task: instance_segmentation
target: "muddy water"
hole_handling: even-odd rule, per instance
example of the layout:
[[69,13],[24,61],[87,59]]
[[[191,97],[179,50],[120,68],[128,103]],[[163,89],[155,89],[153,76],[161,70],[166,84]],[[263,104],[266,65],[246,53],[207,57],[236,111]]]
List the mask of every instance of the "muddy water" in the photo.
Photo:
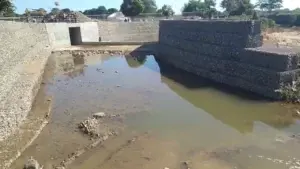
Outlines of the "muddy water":
[[[91,117],[93,113],[101,111],[109,115],[119,115],[123,118],[116,123],[122,129],[117,136],[111,137],[100,145],[86,152],[77,158],[68,168],[77,169],[102,169],[163,168],[177,169],[198,168],[220,169],[229,168],[248,169],[252,168],[261,169],[287,169],[300,167],[300,140],[296,134],[300,133],[300,123],[294,115],[297,107],[282,104],[262,99],[252,94],[223,86],[173,68],[157,60],[152,56],[141,55],[137,58],[129,56],[109,56],[93,55],[82,58],[74,57],[69,54],[58,54],[52,57],[51,64],[55,73],[51,82],[47,83],[44,92],[53,98],[53,111],[51,115],[51,120],[37,139],[12,166],[12,168],[21,168],[27,157],[33,156],[48,169],[58,165],[77,149],[81,149],[94,141],[76,130],[78,123],[87,117]],[[107,121],[108,126],[112,125]]]

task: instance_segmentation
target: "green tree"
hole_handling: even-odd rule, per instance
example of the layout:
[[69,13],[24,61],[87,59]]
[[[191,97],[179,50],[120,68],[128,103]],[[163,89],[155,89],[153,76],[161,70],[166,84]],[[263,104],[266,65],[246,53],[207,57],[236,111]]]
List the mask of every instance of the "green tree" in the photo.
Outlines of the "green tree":
[[241,15],[243,14],[252,15],[254,7],[253,4],[251,4],[250,0],[222,0],[221,3],[221,7],[225,9],[225,12],[232,16],[233,15]]
[[123,2],[120,8],[121,12],[126,16],[131,17],[136,16],[143,12],[144,8],[144,5],[142,1],[140,0],[123,0]]
[[15,9],[15,7],[11,1],[12,0],[0,0],[0,15],[5,15],[14,13]]
[[182,11],[184,15],[190,15],[187,13],[193,13],[191,14],[196,15],[204,17],[210,17],[214,14],[218,12],[217,11],[215,8],[216,3],[215,0],[203,0],[205,1],[197,0],[189,0],[189,2],[185,4]]
[[105,6],[99,6],[98,8],[94,8],[85,10],[83,13],[86,15],[98,15],[107,14],[108,12]]
[[258,3],[261,10],[268,10],[266,11],[270,12],[275,9],[281,8],[282,6],[283,0],[259,0],[259,2]]
[[173,16],[175,12],[174,11],[170,5],[163,5],[161,9],[157,10],[157,14],[158,13],[166,17]]
[[156,2],[155,0],[141,0],[144,6],[144,9],[142,13],[155,13],[157,11],[157,7]]
[[119,11],[115,8],[110,8],[107,10],[107,14],[111,14]]
[[52,8],[50,13],[54,15],[59,14],[60,13],[60,9],[58,8]]
[[71,13],[71,10],[69,8],[65,8],[61,10],[62,12],[67,13]]

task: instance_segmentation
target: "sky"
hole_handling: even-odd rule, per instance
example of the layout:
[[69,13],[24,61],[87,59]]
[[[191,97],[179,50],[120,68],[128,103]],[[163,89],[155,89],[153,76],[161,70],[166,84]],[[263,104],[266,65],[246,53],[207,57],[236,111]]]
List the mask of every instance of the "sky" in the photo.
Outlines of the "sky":
[[[123,0],[73,0],[13,0],[14,3],[17,8],[17,13],[24,13],[24,12],[26,8],[31,9],[43,8],[47,10],[49,10],[54,7],[54,2],[57,1],[60,3],[60,8],[69,8],[72,10],[79,10],[83,11],[87,9],[95,8],[99,6],[104,6],[107,8],[115,8],[119,9],[121,4]],[[183,7],[184,3],[188,2],[188,0],[156,0],[157,5],[159,8],[165,4],[171,5],[175,12],[177,14],[181,13],[182,5]],[[287,8],[291,9],[300,8],[300,0],[283,0],[283,8]],[[217,7],[220,11],[221,9],[219,5],[221,0],[217,0]],[[251,0],[252,3],[256,3],[257,0]]]

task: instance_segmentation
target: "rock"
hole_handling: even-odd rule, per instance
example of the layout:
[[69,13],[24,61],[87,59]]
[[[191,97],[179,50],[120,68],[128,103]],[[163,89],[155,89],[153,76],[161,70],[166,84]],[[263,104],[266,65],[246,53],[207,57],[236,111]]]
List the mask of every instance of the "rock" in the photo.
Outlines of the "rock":
[[118,73],[118,71],[115,71],[115,73]]
[[61,167],[57,167],[54,169],[65,169],[65,167],[59,166]]
[[103,112],[96,112],[98,113],[94,113],[93,116],[95,118],[102,118],[106,116],[107,115]]
[[84,133],[89,135],[93,137],[98,137],[99,135],[99,123],[97,119],[93,118],[87,118],[89,119],[85,120],[80,123],[79,122],[78,128]]
[[39,162],[38,164],[37,160],[35,160],[32,156],[27,160],[26,164],[25,164],[23,169],[41,169],[44,167],[40,167]]
[[300,117],[300,111],[299,110],[295,110],[293,113],[293,116],[296,117]]

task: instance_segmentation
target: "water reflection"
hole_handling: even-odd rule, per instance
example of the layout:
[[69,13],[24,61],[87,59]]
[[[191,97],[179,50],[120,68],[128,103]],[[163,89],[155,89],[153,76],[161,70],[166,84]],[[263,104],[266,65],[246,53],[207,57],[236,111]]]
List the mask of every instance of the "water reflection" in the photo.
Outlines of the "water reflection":
[[[248,133],[253,131],[254,123],[258,121],[278,129],[285,128],[296,122],[290,110],[275,102],[271,102],[251,93],[248,93],[244,91],[218,84],[175,68],[156,59],[152,56],[148,56],[147,53],[139,52],[133,52],[124,57],[96,55],[87,57],[74,55],[66,55],[57,57],[57,64],[62,71],[69,77],[74,78],[78,76],[85,76],[85,71],[88,74],[87,79],[93,81],[99,77],[99,72],[105,71],[106,72],[110,69],[118,69],[123,73],[117,80],[109,73],[104,73],[102,77],[103,83],[120,84],[123,86],[129,85],[135,89],[140,88],[143,90],[155,86],[156,91],[163,90],[167,95],[171,91],[165,91],[164,87],[161,83],[165,84],[172,91],[176,93],[179,97],[174,98],[179,105],[173,105],[175,109],[180,105],[183,99],[189,102],[195,107],[205,111],[216,119],[242,133]],[[152,78],[151,83],[143,82],[142,77]],[[194,108],[190,107],[184,111],[190,111]],[[161,80],[157,82],[154,78],[157,78]],[[157,71],[157,75],[152,73]],[[157,97],[154,93],[152,97]],[[133,68],[135,69],[128,69],[128,67]]]
[[78,76],[82,76],[84,75],[84,71],[85,59],[83,55],[79,55],[73,54],[74,55],[69,54],[65,54],[58,57],[56,57],[56,63],[57,67],[56,70],[59,71],[60,71],[67,75],[71,78],[74,78]]
[[145,53],[141,52],[131,52],[130,54],[126,55],[125,56],[126,61],[129,67],[133,68],[137,68],[144,64],[145,63],[147,59],[147,55]]
[[296,122],[290,111],[276,102],[271,102],[251,93],[229,87],[225,87],[194,75],[185,72],[175,68],[158,60],[156,60],[159,66],[161,75],[161,82],[165,84],[173,91],[181,97],[196,107],[204,110],[215,118],[243,133],[253,132],[254,122],[259,121],[278,129],[287,127]]

